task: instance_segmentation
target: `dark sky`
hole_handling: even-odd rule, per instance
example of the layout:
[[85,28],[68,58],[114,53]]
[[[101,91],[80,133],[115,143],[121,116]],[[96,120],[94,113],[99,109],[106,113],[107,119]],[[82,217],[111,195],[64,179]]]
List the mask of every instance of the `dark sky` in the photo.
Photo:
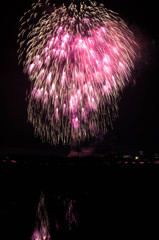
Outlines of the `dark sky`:
[[[121,100],[119,106],[119,116],[117,120],[114,124],[114,129],[110,131],[98,148],[102,153],[107,145],[112,145],[116,149],[126,152],[132,153],[141,149],[148,151],[159,151],[159,143],[158,139],[159,133],[158,94],[158,11],[158,6],[156,1],[126,1],[107,1],[103,4],[108,8],[119,13],[120,17],[125,20],[130,28],[134,32],[137,42],[141,45],[140,57],[136,63],[135,71],[133,73],[132,82],[124,91],[121,96]],[[28,84],[28,80],[27,76],[23,74],[22,69],[17,62],[17,37],[19,25],[19,19],[28,8],[32,1],[4,1],[1,5],[1,48],[0,52],[1,62],[1,92],[0,96],[1,110],[0,139],[0,151],[3,152],[7,149],[28,149],[28,151],[33,151],[33,149],[55,150],[46,144],[42,144],[40,140],[35,138],[33,133],[33,129],[31,125],[27,123],[27,114],[26,109],[25,94]]]

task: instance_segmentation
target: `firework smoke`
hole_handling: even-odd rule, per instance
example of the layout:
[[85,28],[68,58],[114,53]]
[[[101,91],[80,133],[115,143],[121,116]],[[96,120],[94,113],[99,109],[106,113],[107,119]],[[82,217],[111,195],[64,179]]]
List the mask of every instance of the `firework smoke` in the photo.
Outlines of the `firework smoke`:
[[108,128],[116,117],[118,109],[118,100],[121,91],[129,80],[131,75],[131,71],[134,67],[135,53],[134,48],[136,44],[132,33],[128,28],[124,21],[115,13],[107,9],[101,4],[98,7],[96,2],[88,1],[83,1],[77,6],[76,1],[72,1],[67,7],[64,3],[61,7],[57,8],[48,1],[45,2],[40,0],[32,5],[32,9],[25,13],[21,20],[21,28],[18,36],[19,48],[18,52],[19,62],[23,62],[24,71],[28,73],[31,84],[31,88],[27,95],[28,103],[28,119],[33,125],[35,130],[35,134],[40,136],[43,141],[48,141],[52,144],[57,144],[61,142],[64,144],[74,144],[96,136],[99,132],[106,133]]

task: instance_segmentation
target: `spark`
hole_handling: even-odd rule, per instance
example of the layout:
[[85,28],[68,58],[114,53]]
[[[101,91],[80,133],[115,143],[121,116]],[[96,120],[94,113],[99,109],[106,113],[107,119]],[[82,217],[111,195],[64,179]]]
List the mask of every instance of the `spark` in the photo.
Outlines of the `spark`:
[[19,62],[23,62],[24,71],[27,72],[31,83],[31,89],[28,95],[28,119],[33,125],[35,130],[35,134],[40,136],[43,141],[47,141],[54,145],[60,142],[64,144],[75,144],[90,138],[95,137],[101,131],[106,134],[108,128],[117,116],[118,108],[118,101],[120,94],[124,87],[129,81],[136,57],[135,48],[136,44],[133,34],[129,29],[125,22],[114,12],[105,8],[102,4],[98,5],[90,0],[81,2],[78,9],[76,1],[72,1],[68,6],[64,4],[58,8],[54,5],[52,6],[49,0],[45,1],[39,0],[38,3],[32,4],[32,8],[21,17],[21,25],[18,37],[19,47],[18,54]]

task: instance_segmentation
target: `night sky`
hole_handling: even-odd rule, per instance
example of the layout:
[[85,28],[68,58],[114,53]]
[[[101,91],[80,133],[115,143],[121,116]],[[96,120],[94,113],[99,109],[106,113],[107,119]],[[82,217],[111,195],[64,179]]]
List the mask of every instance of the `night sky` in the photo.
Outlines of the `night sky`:
[[[155,152],[159,150],[158,145],[159,128],[158,99],[158,11],[158,6],[156,1],[122,1],[108,0],[103,2],[106,7],[114,11],[118,12],[120,17],[125,20],[129,27],[134,33],[136,40],[140,46],[139,56],[135,64],[135,69],[132,74],[132,79],[130,84],[125,89],[121,95],[121,99],[119,105],[119,118],[114,122],[114,126],[113,130],[110,129],[108,133],[98,147],[98,151],[104,152],[106,146],[111,145],[111,148],[124,153],[133,153],[139,150],[143,150],[147,152]],[[17,37],[19,25],[19,19],[29,7],[32,1],[4,1],[1,5],[1,30],[1,85],[0,83],[1,91],[0,98],[1,108],[0,141],[0,146],[1,152],[16,152],[17,154],[24,149],[29,152],[33,152],[36,148],[45,152],[50,151],[54,153],[55,149],[48,144],[42,144],[40,140],[34,137],[33,129],[31,125],[27,123],[27,106],[25,100],[25,95],[29,82],[27,75],[23,75],[22,66],[18,66],[17,59]],[[65,149],[58,147],[55,151],[61,154],[65,154]]]

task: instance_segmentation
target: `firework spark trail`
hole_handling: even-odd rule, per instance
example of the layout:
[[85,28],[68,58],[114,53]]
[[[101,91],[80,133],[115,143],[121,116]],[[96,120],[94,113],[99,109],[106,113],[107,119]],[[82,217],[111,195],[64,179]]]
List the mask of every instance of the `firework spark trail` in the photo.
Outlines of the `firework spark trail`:
[[101,130],[104,134],[108,127],[117,116],[119,94],[129,80],[134,65],[135,55],[134,47],[136,44],[132,33],[122,19],[119,18],[118,14],[107,9],[102,5],[97,6],[96,2],[88,1],[88,5],[85,1],[80,3],[80,7],[78,10],[74,0],[69,6],[62,5],[58,9],[47,0],[44,4],[41,0],[37,3],[32,5],[32,9],[25,13],[21,20],[21,26],[18,38],[20,46],[18,52],[19,62],[23,61],[24,69],[28,74],[31,82],[31,89],[28,95],[28,120],[33,124],[36,135],[40,135],[43,141],[48,141],[52,144],[56,144],[61,141],[65,144],[73,144],[97,135]]

